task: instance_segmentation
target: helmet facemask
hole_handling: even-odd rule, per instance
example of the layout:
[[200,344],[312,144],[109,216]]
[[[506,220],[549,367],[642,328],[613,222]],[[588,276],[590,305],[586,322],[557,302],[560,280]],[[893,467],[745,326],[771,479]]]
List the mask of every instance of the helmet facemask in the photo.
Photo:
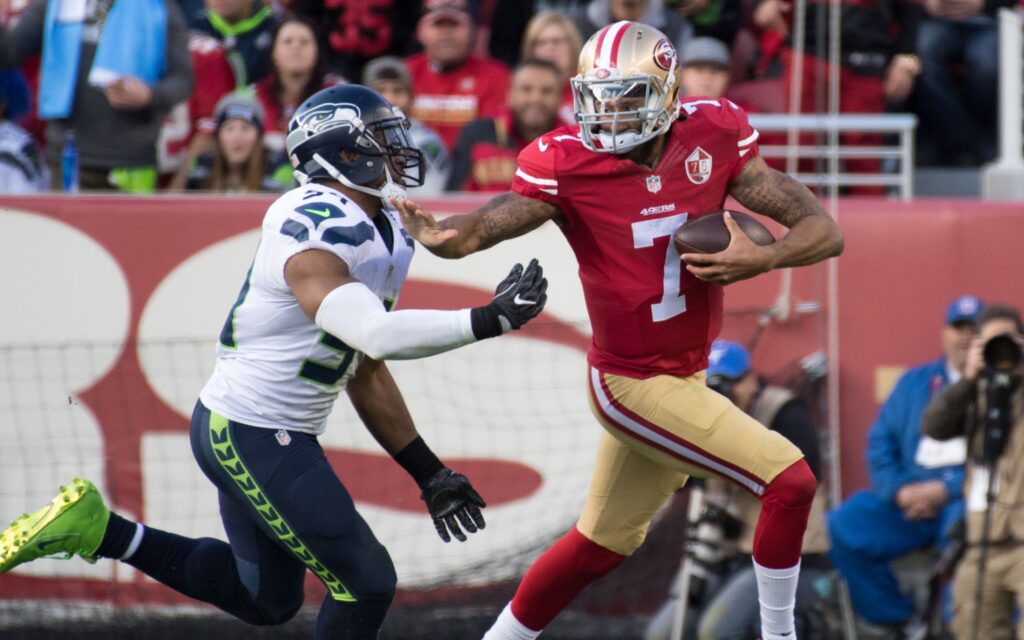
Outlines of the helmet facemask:
[[679,113],[679,105],[675,98],[674,69],[670,70],[665,81],[655,75],[639,74],[623,78],[617,69],[597,68],[571,79],[576,116],[580,127],[581,141],[590,151],[620,154],[632,150],[667,131]]
[[383,158],[384,165],[385,184],[394,184],[403,188],[423,186],[425,165],[422,154],[412,141],[408,128],[408,121],[400,110],[395,106],[396,117],[375,121],[364,128],[356,141],[360,153],[364,156]]

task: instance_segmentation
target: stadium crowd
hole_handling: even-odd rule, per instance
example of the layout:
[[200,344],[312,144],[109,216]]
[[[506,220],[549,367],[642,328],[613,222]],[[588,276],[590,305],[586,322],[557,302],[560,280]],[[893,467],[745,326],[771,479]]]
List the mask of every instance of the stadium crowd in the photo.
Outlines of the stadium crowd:
[[[231,192],[284,191],[293,181],[283,142],[289,119],[301,102],[322,87],[351,81],[375,88],[404,110],[428,162],[429,179],[418,196],[458,190],[500,191],[509,187],[519,151],[545,130],[574,122],[570,81],[582,42],[600,27],[624,19],[654,25],[673,41],[684,69],[684,91],[688,96],[727,97],[751,112],[785,112],[793,65],[793,4],[784,0],[177,0],[145,0],[122,4],[109,0],[0,0],[0,192],[14,193],[77,188],[145,193],[188,190]],[[918,165],[978,166],[996,156],[997,9],[1016,0],[843,1],[841,49],[841,111],[849,113],[915,112],[919,117]],[[809,2],[807,11],[800,105],[804,112],[826,111],[826,2]],[[880,159],[847,159],[847,171],[878,173]],[[844,145],[878,144],[878,135],[847,133]],[[881,188],[860,187],[855,193],[880,194]]]

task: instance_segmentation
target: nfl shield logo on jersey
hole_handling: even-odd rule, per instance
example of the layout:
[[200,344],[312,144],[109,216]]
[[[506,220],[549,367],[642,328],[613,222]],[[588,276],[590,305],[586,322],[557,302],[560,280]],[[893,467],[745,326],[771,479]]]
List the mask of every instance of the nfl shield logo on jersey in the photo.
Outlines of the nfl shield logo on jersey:
[[712,156],[700,147],[697,147],[687,158],[685,162],[687,176],[693,184],[703,184],[709,179],[712,169]]
[[646,177],[646,186],[649,192],[654,193],[658,193],[661,189],[661,181],[660,176],[656,175]]

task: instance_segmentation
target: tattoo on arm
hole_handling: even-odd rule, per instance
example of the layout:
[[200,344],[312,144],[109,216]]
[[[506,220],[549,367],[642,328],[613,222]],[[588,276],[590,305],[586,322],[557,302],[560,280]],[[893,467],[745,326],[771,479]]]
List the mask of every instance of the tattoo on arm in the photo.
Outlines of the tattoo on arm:
[[755,158],[746,165],[731,186],[730,193],[738,201],[750,210],[770,217],[787,227],[789,231],[768,249],[770,268],[800,266],[814,263],[841,254],[843,247],[842,234],[832,219],[809,190],[791,177],[768,167],[762,158]]
[[824,216],[828,215],[814,196],[806,187],[793,178],[769,167],[759,158],[747,164],[731,186],[730,193],[738,201],[751,210],[769,217],[790,228],[803,218],[819,215]]
[[442,225],[449,228],[455,228],[472,236],[477,244],[472,250],[484,250],[505,240],[522,235],[538,227],[546,221],[560,216],[560,211],[553,204],[507,192],[494,198],[472,213],[465,216],[453,216],[444,220]]

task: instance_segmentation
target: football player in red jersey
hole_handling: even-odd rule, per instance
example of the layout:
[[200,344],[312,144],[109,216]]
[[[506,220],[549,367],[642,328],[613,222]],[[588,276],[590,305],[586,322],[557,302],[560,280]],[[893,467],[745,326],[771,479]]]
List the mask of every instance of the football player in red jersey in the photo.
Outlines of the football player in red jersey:
[[[815,263],[840,254],[844,244],[838,227],[804,185],[768,167],[758,153],[757,134],[741,109],[727,100],[694,97],[678,102],[679,68],[673,45],[661,32],[643,24],[624,21],[602,28],[585,44],[573,86],[578,124],[542,135],[521,152],[513,188],[468,215],[437,221],[410,201],[396,203],[411,236],[437,255],[455,259],[525,233],[552,219],[559,225],[576,255],[593,332],[588,357],[591,407],[605,429],[586,505],[575,527],[541,556],[527,572],[514,597],[484,639],[533,639],[584,587],[618,565],[641,545],[652,517],[689,475],[720,475],[757,496],[763,504],[753,547],[764,640],[794,640],[793,610],[802,538],[817,483],[799,450],[784,437],[763,427],[705,384],[708,351],[721,326],[723,285],[774,269]],[[727,195],[789,229],[774,245],[758,247],[727,217],[732,241],[720,254],[678,254],[670,237],[687,218],[722,208]]]

